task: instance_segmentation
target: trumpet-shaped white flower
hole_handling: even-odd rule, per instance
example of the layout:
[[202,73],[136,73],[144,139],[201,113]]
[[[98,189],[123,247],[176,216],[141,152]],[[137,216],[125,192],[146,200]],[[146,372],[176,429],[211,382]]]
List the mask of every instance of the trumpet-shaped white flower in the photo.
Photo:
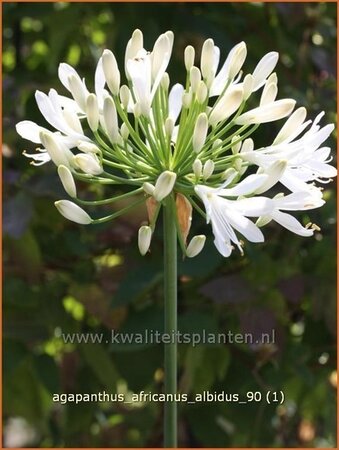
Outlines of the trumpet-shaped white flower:
[[308,131],[303,136],[296,140],[291,142],[288,133],[288,127],[290,131],[291,138],[301,133],[305,127],[301,122],[304,118],[304,112],[301,111],[297,114],[301,116],[296,123],[296,127],[293,127],[289,119],[286,123],[287,127],[280,132],[276,139],[278,143],[255,151],[241,151],[242,158],[265,169],[276,161],[283,159],[286,160],[287,165],[286,169],[280,178],[280,182],[293,192],[303,191],[307,191],[313,186],[307,183],[314,181],[325,182],[337,175],[337,170],[329,164],[332,159],[330,156],[330,148],[319,146],[329,137],[335,126],[331,124],[321,128],[318,124],[323,114],[319,114]]
[[157,89],[165,72],[169,62],[172,50],[173,40],[173,32],[167,32],[159,37],[155,44],[151,53],[148,53],[144,48],[140,48],[143,40],[138,32],[138,36],[132,44],[127,55],[126,51],[126,70],[128,75],[132,82],[133,91],[137,102],[140,106],[141,112],[144,116],[149,116],[151,109],[151,105]]
[[[256,217],[269,214],[272,210],[273,205],[270,199],[263,197],[246,198],[231,200],[230,198],[253,193],[266,179],[266,175],[260,175],[256,176],[251,176],[244,180],[233,188],[213,188],[202,185],[197,185],[195,191],[204,203],[207,216],[207,223],[211,222],[212,228],[215,238],[214,243],[221,254],[226,257],[230,256],[233,248],[232,242],[243,252],[241,243],[234,230],[238,231],[251,242],[264,242],[264,237],[260,229],[247,217]],[[233,175],[225,182],[226,186],[233,181]]]
[[282,195],[278,195],[272,199],[273,205],[272,211],[267,215],[258,219],[257,224],[262,225],[266,224],[273,220],[290,231],[298,235],[306,237],[313,235],[314,231],[317,227],[305,227],[292,215],[281,211],[300,211],[313,209],[321,207],[325,203],[322,198],[322,194],[320,190],[314,187],[313,190],[308,192],[298,192],[292,193],[286,196]]

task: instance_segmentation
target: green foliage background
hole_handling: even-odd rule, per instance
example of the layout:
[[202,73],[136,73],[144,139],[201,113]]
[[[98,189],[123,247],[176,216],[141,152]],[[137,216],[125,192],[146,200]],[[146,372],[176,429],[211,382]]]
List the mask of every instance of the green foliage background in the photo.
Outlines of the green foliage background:
[[[44,124],[33,98],[36,88],[45,92],[52,87],[62,92],[57,76],[58,62],[67,61],[92,85],[95,64],[104,47],[112,49],[122,65],[126,42],[136,27],[143,30],[148,50],[160,33],[170,29],[175,32],[174,54],[169,69],[172,83],[183,80],[183,50],[188,43],[200,48],[204,39],[212,37],[220,47],[223,60],[232,46],[243,39],[249,45],[245,71],[251,71],[262,55],[271,50],[280,51],[278,70],[280,98],[291,96],[307,107],[312,118],[322,110],[326,110],[326,122],[335,121],[336,3],[287,3],[8,3],[3,5],[4,209],[4,398],[5,446],[17,439],[16,446],[64,447],[124,447],[161,446],[162,404],[148,403],[133,406],[113,403],[57,404],[52,402],[53,393],[136,391],[162,392],[162,347],[97,344],[65,344],[60,337],[60,333],[97,332],[109,336],[111,329],[137,332],[162,327],[162,250],[161,227],[159,222],[150,254],[143,258],[138,255],[136,237],[138,228],[145,217],[144,207],[106,226],[84,227],[64,220],[53,207],[53,200],[65,197],[54,167],[50,164],[34,169],[21,154],[23,149],[32,150],[35,146],[17,137],[14,126],[19,120],[28,119]],[[182,391],[191,394],[205,390],[245,395],[249,391],[283,391],[286,398],[283,405],[260,403],[215,403],[179,404],[179,445],[190,447],[335,447],[336,424],[335,331],[335,189],[333,183],[325,186],[326,206],[300,217],[305,223],[311,219],[323,228],[313,239],[300,238],[272,224],[265,229],[266,241],[264,245],[246,245],[244,258],[235,251],[229,259],[221,259],[210,237],[202,255],[190,261],[179,261],[179,320],[182,331],[243,332],[261,333],[276,329],[276,345],[253,347],[243,344],[216,346],[180,346],[179,379]],[[272,125],[260,128],[256,142],[269,142],[277,129]],[[192,234],[211,232],[199,218],[194,217]],[[101,195],[85,187],[80,185],[81,196]]]

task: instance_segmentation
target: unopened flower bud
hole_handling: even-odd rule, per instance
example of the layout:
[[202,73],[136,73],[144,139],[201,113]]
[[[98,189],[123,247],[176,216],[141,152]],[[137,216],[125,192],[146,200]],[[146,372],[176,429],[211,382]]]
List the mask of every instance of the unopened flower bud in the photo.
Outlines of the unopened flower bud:
[[247,54],[247,50],[245,42],[241,42],[234,48],[232,56],[229,67],[229,79],[233,79],[239,72],[244,63]]
[[196,95],[197,100],[199,104],[203,104],[204,103],[206,99],[208,94],[208,90],[206,85],[202,80],[199,84]]
[[233,166],[236,171],[239,172],[241,171],[242,167],[242,159],[240,158],[236,158],[233,162]]
[[217,149],[221,147],[223,142],[221,139],[216,139],[213,144],[212,147],[213,150]]
[[91,217],[80,207],[74,203],[68,200],[59,200],[54,203],[56,207],[62,216],[71,221],[75,222],[79,224],[90,224],[92,221]]
[[241,147],[242,141],[241,143],[240,137],[241,136],[237,135],[233,137],[231,143],[233,144],[234,142],[234,145],[232,145],[232,153],[235,154],[239,153]]
[[287,140],[287,142],[291,142],[295,136],[298,131],[299,127],[303,124],[305,120],[307,115],[307,111],[304,107],[300,107],[295,111],[293,113],[288,119],[283,126],[277,135],[273,143],[273,145],[279,144]]
[[191,258],[197,256],[202,250],[205,244],[206,239],[206,235],[198,235],[193,237],[188,246],[186,250],[186,255]]
[[174,126],[174,122],[172,118],[168,117],[165,122],[165,131],[167,135],[167,136],[171,136],[173,132]]
[[161,82],[161,87],[165,90],[167,91],[169,87],[170,81],[170,80],[169,76],[167,72],[165,72],[162,77]]
[[196,178],[199,179],[201,177],[202,171],[202,167],[203,167],[202,163],[200,159],[196,159],[193,164],[192,167],[194,173]]
[[245,153],[253,151],[254,147],[254,143],[252,139],[251,138],[247,138],[247,139],[243,141],[240,153]]
[[234,177],[237,172],[233,167],[231,167],[227,169],[222,173],[221,178],[223,181],[228,179]]
[[263,57],[258,63],[253,72],[253,92],[257,91],[265,82],[268,76],[270,75],[277,63],[279,56],[278,52],[270,52],[263,56]]
[[194,64],[195,54],[195,49],[190,45],[185,48],[184,55],[185,66],[188,73],[190,71]]
[[193,150],[197,153],[199,153],[203,146],[206,140],[208,128],[208,119],[206,113],[200,113],[196,122],[193,134]]
[[252,92],[253,86],[253,77],[251,74],[247,74],[244,79],[243,84],[243,100],[246,101],[250,96]]
[[151,227],[147,226],[143,226],[139,228],[138,237],[138,247],[141,255],[144,256],[148,251],[150,246],[152,234],[152,230]]
[[200,82],[201,80],[201,73],[199,69],[197,67],[193,66],[190,71],[190,81],[191,85],[192,93],[196,93],[197,90]]
[[69,168],[63,165],[59,165],[57,170],[61,181],[64,188],[68,195],[75,198],[77,195],[76,187],[73,176]]
[[186,109],[190,107],[192,100],[192,93],[191,91],[183,94],[182,98],[182,102],[183,108],[187,108]]
[[201,72],[203,76],[204,79],[208,79],[210,76],[214,63],[214,43],[212,39],[207,39],[204,43],[202,48],[201,57]]
[[127,111],[130,98],[131,95],[128,86],[124,85],[123,84],[120,88],[119,94],[121,103],[124,109]]
[[142,114],[141,107],[140,103],[135,103],[134,107],[133,108],[133,113],[136,119],[140,118],[141,114]]
[[102,64],[105,77],[108,86],[113,95],[118,95],[119,91],[120,83],[120,74],[115,56],[110,50],[105,49],[102,56]]
[[208,159],[204,165],[203,170],[203,179],[206,180],[213,174],[214,169],[215,165],[213,161]]
[[267,81],[263,90],[260,101],[260,106],[261,106],[272,103],[276,98],[278,91],[277,84],[273,82],[269,82]]
[[231,116],[237,110],[241,104],[243,99],[243,87],[235,85],[227,89],[225,93],[219,100],[219,101],[212,110],[209,119],[210,125],[214,126]]
[[278,120],[285,117],[290,114],[293,109],[295,105],[296,101],[292,99],[282,99],[266,105],[255,108],[241,115],[235,120],[235,124],[240,125],[250,125],[255,124],[266,123]]
[[114,102],[112,98],[107,96],[104,101],[103,114],[105,128],[108,136],[113,145],[119,142],[119,137],[118,121],[116,108]]
[[175,184],[176,178],[176,173],[169,171],[164,171],[158,178],[156,182],[154,191],[153,195],[155,199],[159,202],[161,201],[171,193]]
[[120,131],[120,133],[124,141],[126,141],[128,138],[129,134],[129,130],[127,125],[125,124],[127,123],[123,123],[121,126]]
[[154,194],[155,186],[148,182],[143,183],[143,187],[142,185],[144,191],[149,195],[153,195]]
[[86,153],[82,154],[78,154],[74,157],[74,161],[77,166],[85,173],[92,175],[98,175],[102,173],[103,169],[97,157],[93,154],[87,153],[89,154]]
[[89,126],[93,132],[96,132],[98,128],[99,120],[99,111],[97,98],[95,94],[91,94],[87,97],[86,102],[86,113],[87,119]]

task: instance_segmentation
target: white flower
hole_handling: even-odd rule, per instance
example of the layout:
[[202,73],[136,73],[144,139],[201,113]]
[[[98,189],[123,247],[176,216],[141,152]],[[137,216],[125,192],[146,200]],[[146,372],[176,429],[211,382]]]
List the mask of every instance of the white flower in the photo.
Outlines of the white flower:
[[[207,186],[199,185],[195,186],[195,191],[204,203],[207,216],[207,223],[211,222],[213,231],[215,238],[214,242],[219,252],[226,257],[230,256],[233,247],[232,242],[242,251],[242,245],[237,236],[234,229],[238,231],[251,242],[264,242],[264,236],[258,227],[250,220],[246,217],[258,217],[262,215],[267,215],[272,209],[272,204],[271,200],[264,197],[257,197],[232,200],[224,197],[235,197],[251,193],[257,189],[266,179],[266,175],[255,175],[247,178],[233,188],[224,189],[222,188],[212,188]],[[225,184],[230,183],[234,177],[231,177]]]
[[126,51],[126,70],[127,76],[131,79],[133,90],[137,103],[140,104],[141,112],[144,116],[148,117],[150,113],[152,101],[168,65],[171,54],[173,42],[173,33],[168,32],[160,36],[154,45],[152,53],[148,53],[145,49],[141,47],[143,40],[140,35],[141,32],[135,35],[139,37],[132,38],[130,46]]
[[41,142],[44,146],[50,157],[56,166],[63,165],[67,167],[71,165],[73,161],[73,154],[62,141],[63,140],[58,139],[57,135],[52,133],[44,131],[40,133],[40,138]]
[[210,91],[210,96],[220,95],[223,91],[228,82],[233,80],[240,70],[246,58],[247,52],[246,44],[243,42],[241,42],[232,48],[227,57],[224,64],[215,78],[212,84]]
[[267,215],[258,219],[257,224],[262,225],[266,224],[270,221],[273,220],[290,231],[298,235],[306,237],[314,234],[314,228],[309,228],[302,226],[298,220],[290,214],[281,211],[299,211],[312,209],[320,207],[325,203],[320,190],[315,188],[309,192],[296,192],[286,196],[282,195],[279,195],[272,199],[273,205],[272,211]]
[[322,128],[319,127],[318,123],[323,114],[319,114],[308,131],[301,138],[289,143],[288,130],[290,128],[292,137],[300,134],[298,130],[303,130],[305,125],[300,122],[304,115],[302,110],[297,114],[301,116],[297,122],[297,129],[293,128],[291,122],[287,121],[287,127],[281,136],[285,136],[283,142],[271,146],[256,150],[248,151],[241,150],[240,154],[243,159],[259,166],[265,169],[276,161],[284,159],[287,163],[286,169],[280,178],[280,182],[293,192],[304,191],[308,191],[312,185],[306,183],[314,181],[325,182],[337,175],[337,170],[328,163],[333,159],[330,156],[330,148],[326,147],[318,148],[329,136],[335,127],[332,123]]

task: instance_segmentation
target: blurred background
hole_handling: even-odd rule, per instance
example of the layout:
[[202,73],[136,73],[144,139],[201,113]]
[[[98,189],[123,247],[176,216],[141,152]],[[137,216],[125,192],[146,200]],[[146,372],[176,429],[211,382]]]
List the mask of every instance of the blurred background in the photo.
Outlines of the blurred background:
[[[330,3],[15,3],[3,3],[3,77],[4,287],[4,369],[3,373],[4,447],[155,447],[162,446],[162,405],[155,403],[128,405],[109,403],[58,404],[51,401],[54,393],[140,392],[162,392],[163,346],[137,346],[64,343],[60,333],[93,332],[109,334],[111,330],[141,332],[146,328],[161,329],[163,315],[161,222],[157,228],[150,254],[143,258],[137,252],[137,230],[146,216],[143,208],[106,225],[87,227],[71,223],[58,214],[53,204],[56,199],[66,198],[53,164],[35,168],[22,155],[23,150],[32,151],[36,146],[15,134],[15,123],[27,118],[45,125],[33,98],[36,89],[46,92],[52,87],[65,93],[56,73],[60,62],[70,63],[93,86],[94,69],[104,47],[113,50],[122,66],[126,42],[136,27],[144,32],[146,48],[151,49],[158,35],[169,29],[175,31],[175,44],[169,71],[172,83],[184,80],[183,50],[190,43],[199,51],[204,40],[211,36],[220,48],[223,61],[231,47],[243,39],[248,45],[248,55],[244,70],[249,73],[266,52],[273,50],[280,52],[278,68],[280,98],[292,97],[308,109],[311,119],[323,110],[327,113],[324,123],[336,122],[336,3]],[[229,259],[223,259],[214,248],[209,227],[194,216],[192,234],[206,233],[210,235],[204,252],[197,258],[179,263],[179,322],[181,331],[250,332],[256,335],[276,329],[276,344],[257,346],[238,344],[194,347],[179,345],[179,383],[182,391],[191,394],[205,390],[233,393],[284,391],[286,401],[281,405],[252,402],[246,405],[218,403],[179,404],[179,427],[180,447],[336,447],[336,401],[335,208],[335,184],[324,185],[325,207],[299,215],[300,221],[318,223],[322,229],[312,238],[300,238],[272,223],[265,228],[266,241],[263,245],[247,244],[243,258],[236,250]],[[257,142],[271,142],[281,123],[260,127],[256,135]],[[83,185],[78,187],[83,196],[100,194]],[[327,143],[335,149],[334,135]]]

